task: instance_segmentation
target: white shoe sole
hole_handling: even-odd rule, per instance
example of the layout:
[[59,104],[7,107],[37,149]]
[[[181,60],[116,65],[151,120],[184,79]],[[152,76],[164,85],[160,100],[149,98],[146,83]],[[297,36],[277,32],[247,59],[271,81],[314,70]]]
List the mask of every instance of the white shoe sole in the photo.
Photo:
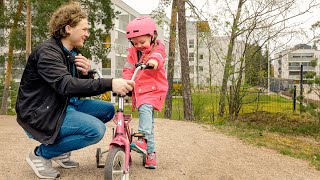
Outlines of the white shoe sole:
[[59,177],[59,175],[56,177],[43,176],[39,173],[37,169],[34,165],[34,164],[30,158],[29,159],[29,155],[27,155],[26,160],[29,165],[33,170],[38,177],[42,179],[57,179],[55,178]]
[[54,160],[54,162],[55,162],[62,167],[67,169],[79,167],[77,166],[67,166],[63,164],[60,160]]

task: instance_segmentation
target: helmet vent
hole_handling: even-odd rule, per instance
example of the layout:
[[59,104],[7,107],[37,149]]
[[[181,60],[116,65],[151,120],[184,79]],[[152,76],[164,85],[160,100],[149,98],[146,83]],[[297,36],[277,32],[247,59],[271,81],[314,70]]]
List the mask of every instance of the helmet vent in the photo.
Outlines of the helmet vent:
[[139,30],[133,30],[134,33],[139,32]]

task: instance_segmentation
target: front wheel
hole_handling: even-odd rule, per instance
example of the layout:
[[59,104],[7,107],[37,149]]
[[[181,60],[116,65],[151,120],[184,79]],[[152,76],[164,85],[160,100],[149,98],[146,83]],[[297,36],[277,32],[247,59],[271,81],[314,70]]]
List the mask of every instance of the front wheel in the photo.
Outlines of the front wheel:
[[105,166],[104,179],[107,180],[129,180],[129,172],[125,174],[124,175],[125,165],[125,154],[124,150],[120,147],[114,147],[110,149],[110,150],[107,157]]

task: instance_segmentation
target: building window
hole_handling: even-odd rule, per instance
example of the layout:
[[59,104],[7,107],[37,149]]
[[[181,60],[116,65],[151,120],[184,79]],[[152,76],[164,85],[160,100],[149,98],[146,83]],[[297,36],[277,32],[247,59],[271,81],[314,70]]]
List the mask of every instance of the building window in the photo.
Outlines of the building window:
[[298,71],[289,71],[289,75],[294,75],[295,76],[300,75],[300,72]]
[[194,48],[194,39],[189,39],[189,48]]
[[189,53],[189,61],[194,61],[194,53]]
[[310,63],[308,62],[302,62],[302,65],[305,66],[309,66]]
[[194,74],[194,66],[190,66],[190,74]]
[[203,56],[204,58],[203,54],[200,54],[199,57],[200,60],[203,60]]
[[111,46],[111,38],[110,34],[105,34],[104,36],[105,40],[104,38],[105,42],[104,43],[104,48],[105,48],[109,49]]
[[289,63],[289,66],[296,66],[300,67],[300,63],[296,62],[291,62],[293,63]]
[[128,12],[117,6],[116,5],[114,10],[120,14],[117,14],[117,18],[115,18],[115,23],[114,23],[116,28],[119,28],[121,30],[126,31],[126,26],[130,20],[129,21],[130,16]]
[[203,72],[203,66],[200,66],[198,67],[200,72]]
[[103,59],[102,62],[102,74],[105,75],[111,75],[111,59],[109,58],[105,58],[107,59]]

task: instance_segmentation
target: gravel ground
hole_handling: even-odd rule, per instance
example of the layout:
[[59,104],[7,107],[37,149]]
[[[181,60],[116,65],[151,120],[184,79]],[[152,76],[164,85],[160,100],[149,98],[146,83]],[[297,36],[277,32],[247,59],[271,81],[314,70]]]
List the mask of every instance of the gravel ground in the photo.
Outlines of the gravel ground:
[[[153,170],[145,169],[142,165],[142,158],[136,153],[132,153],[133,163],[130,167],[130,179],[138,180],[142,179],[149,180],[191,180],[195,179],[208,180],[267,180],[271,179],[280,180],[320,180],[320,171],[316,170],[305,161],[282,155],[270,149],[251,146],[243,143],[238,139],[221,134],[216,130],[203,125],[193,123],[163,119],[156,119],[156,130],[157,156],[158,160],[157,169]],[[25,160],[27,153],[38,144],[36,141],[28,139],[24,132],[17,123],[14,116],[0,116],[0,180],[28,180],[37,179],[36,175],[28,165]],[[73,180],[102,180],[104,168],[100,169],[96,168],[95,160],[96,149],[99,148],[106,150],[111,140],[111,129],[115,125],[111,122],[107,124],[108,130],[103,140],[97,144],[73,152],[72,158],[80,163],[80,167],[73,169],[63,169],[54,164],[61,173],[60,179]],[[137,126],[137,120],[132,120],[131,125],[135,130]]]

